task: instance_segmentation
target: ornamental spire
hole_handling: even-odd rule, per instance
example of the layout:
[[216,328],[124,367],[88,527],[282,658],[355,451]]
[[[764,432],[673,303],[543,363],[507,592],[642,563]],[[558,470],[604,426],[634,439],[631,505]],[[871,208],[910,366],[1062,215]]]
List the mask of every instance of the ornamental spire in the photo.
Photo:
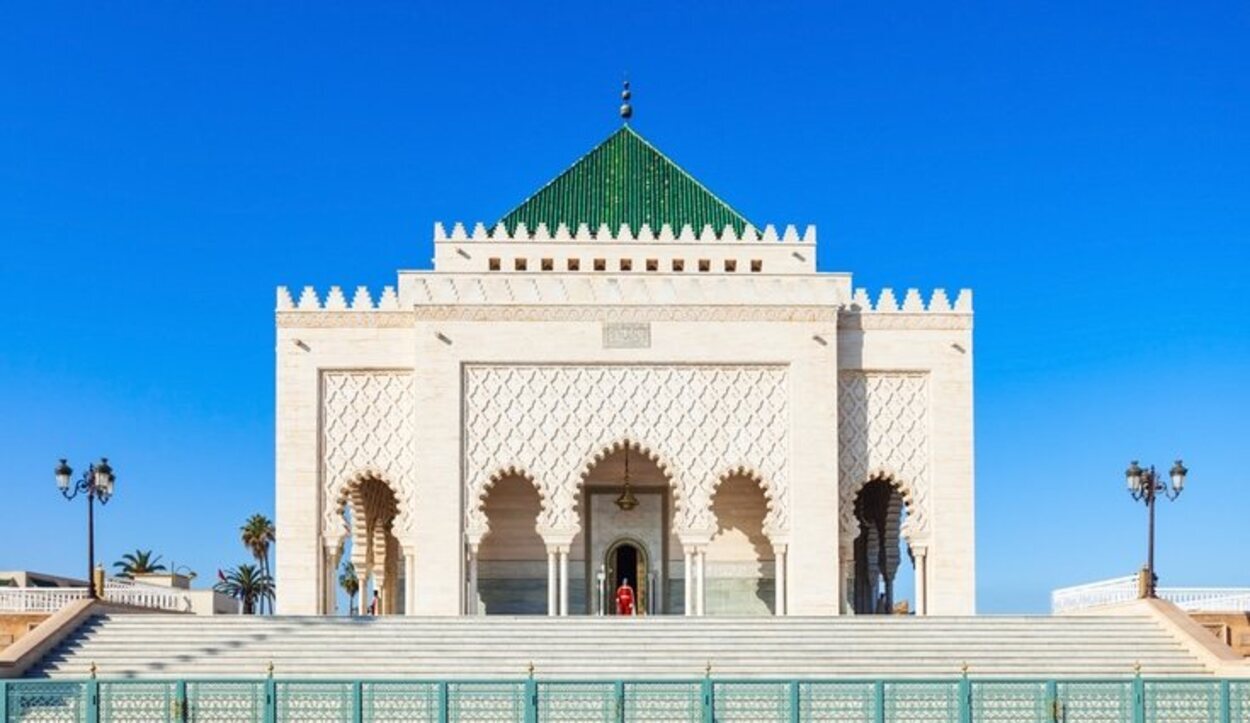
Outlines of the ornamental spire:
[[630,84],[628,80],[623,81],[623,89],[621,93],[622,104],[620,107],[620,115],[624,122],[628,123],[632,117],[633,112],[631,102],[630,104],[631,97]]

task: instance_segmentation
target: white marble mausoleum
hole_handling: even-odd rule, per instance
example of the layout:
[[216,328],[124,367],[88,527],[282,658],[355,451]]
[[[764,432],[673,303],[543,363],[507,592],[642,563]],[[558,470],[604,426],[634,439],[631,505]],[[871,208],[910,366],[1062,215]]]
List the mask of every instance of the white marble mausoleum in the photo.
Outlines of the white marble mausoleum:
[[626,125],[498,221],[433,226],[433,269],[400,270],[395,286],[276,293],[276,470],[278,611],[285,614],[334,614],[342,562],[352,560],[364,590],[377,590],[383,614],[456,616],[502,614],[594,615],[604,613],[603,594],[625,579],[638,588],[641,613],[649,615],[837,615],[889,611],[903,555],[911,555],[915,614],[965,615],[975,613],[972,294],[855,289],[849,272],[818,270],[816,228],[752,224]]

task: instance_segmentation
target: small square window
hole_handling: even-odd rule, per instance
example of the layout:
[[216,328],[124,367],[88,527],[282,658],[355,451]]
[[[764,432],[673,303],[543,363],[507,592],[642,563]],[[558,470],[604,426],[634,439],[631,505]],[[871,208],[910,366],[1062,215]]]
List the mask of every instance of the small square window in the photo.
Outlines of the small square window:
[[731,273],[736,271],[736,260],[726,259],[724,262],[724,271],[727,272],[731,272]]
[[672,271],[677,272],[684,272],[684,259],[673,259],[671,265]]
[[598,258],[593,260],[593,265],[594,271],[606,271],[606,259]]
[[658,271],[658,259],[647,259],[646,262],[646,270],[649,272],[654,272]]
[[491,271],[499,271],[501,268],[501,258],[490,258],[488,261],[488,269]]
[[567,267],[568,271],[578,271],[580,267],[580,260],[575,258],[571,258],[567,260]]
[[554,264],[553,259],[547,258],[541,259],[541,271],[554,271]]
[[516,271],[525,271],[527,268],[527,260],[523,258],[518,258],[514,260],[514,267]]
[[751,261],[751,273],[758,273],[762,272],[763,265],[762,260],[756,259]]
[[619,267],[621,271],[632,271],[632,259],[621,259],[619,263]]
[[709,259],[700,259],[698,262],[698,270],[701,272],[710,272],[711,263]]

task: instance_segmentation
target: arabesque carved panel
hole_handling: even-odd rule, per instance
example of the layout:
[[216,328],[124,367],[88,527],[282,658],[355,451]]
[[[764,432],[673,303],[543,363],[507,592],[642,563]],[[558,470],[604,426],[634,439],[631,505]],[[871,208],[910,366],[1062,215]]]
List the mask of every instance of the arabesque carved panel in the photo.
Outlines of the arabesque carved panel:
[[777,535],[788,531],[788,463],[790,412],[785,365],[473,365],[465,368],[466,531],[471,538],[483,536],[489,528],[481,507],[486,491],[501,472],[514,470],[532,478],[543,500],[542,528],[569,533],[578,529],[576,499],[583,476],[607,450],[627,440],[642,447],[668,473],[674,487],[676,530],[712,530],[710,499],[721,478],[740,471],[759,478],[769,506],[765,529]]
[[862,486],[873,476],[891,477],[900,489],[907,507],[908,518],[904,524],[903,534],[908,540],[915,541],[924,537],[928,530],[929,462],[929,392],[927,375],[919,373],[850,371],[839,374],[839,511],[841,535],[844,539],[858,534],[858,524],[854,515],[855,498]]
[[322,423],[323,535],[331,542],[341,539],[347,531],[339,512],[339,502],[347,485],[361,472],[373,473],[393,488],[399,507],[396,528],[410,531],[412,502],[415,487],[414,468],[415,443],[413,425],[413,377],[409,371],[327,371],[322,374]]

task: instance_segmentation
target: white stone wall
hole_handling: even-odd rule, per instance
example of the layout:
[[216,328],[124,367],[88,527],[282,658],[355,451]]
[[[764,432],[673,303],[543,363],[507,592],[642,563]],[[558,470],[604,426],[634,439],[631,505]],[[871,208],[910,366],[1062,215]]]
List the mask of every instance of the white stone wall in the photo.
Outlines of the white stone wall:
[[[280,289],[277,316],[277,493],[279,611],[311,614],[325,609],[334,579],[320,569],[335,546],[333,490],[360,467],[386,476],[402,506],[408,612],[457,616],[465,609],[465,542],[476,533],[477,492],[492,476],[517,472],[531,475],[541,492],[543,532],[568,544],[580,532],[571,505],[585,468],[614,444],[635,440],[677,473],[679,525],[688,543],[709,544],[715,531],[703,512],[719,479],[742,469],[768,490],[770,543],[787,550],[787,611],[791,614],[837,614],[842,594],[838,568],[843,540],[850,534],[841,505],[866,474],[889,473],[907,486],[912,543],[926,546],[929,613],[972,613],[975,608],[971,299],[883,294],[875,303],[851,289],[846,274],[755,275],[563,274],[560,281],[536,271],[530,274],[404,273],[397,292],[321,295],[306,289],[298,303]],[[707,437],[698,453],[673,443],[672,432],[693,415],[704,421],[686,433]],[[563,418],[556,412],[583,402],[597,388],[604,409]],[[735,398],[746,405],[728,415],[709,406],[707,396]],[[670,578],[682,579],[682,551],[670,548]],[[549,375],[545,387],[564,399],[535,395],[533,376]],[[567,447],[527,443],[536,437],[570,441]],[[862,434],[867,441],[850,441],[840,428]],[[486,377],[504,385],[481,392]],[[660,410],[651,400],[681,400]],[[682,388],[701,391],[685,400]],[[328,378],[338,396],[326,394]]]

